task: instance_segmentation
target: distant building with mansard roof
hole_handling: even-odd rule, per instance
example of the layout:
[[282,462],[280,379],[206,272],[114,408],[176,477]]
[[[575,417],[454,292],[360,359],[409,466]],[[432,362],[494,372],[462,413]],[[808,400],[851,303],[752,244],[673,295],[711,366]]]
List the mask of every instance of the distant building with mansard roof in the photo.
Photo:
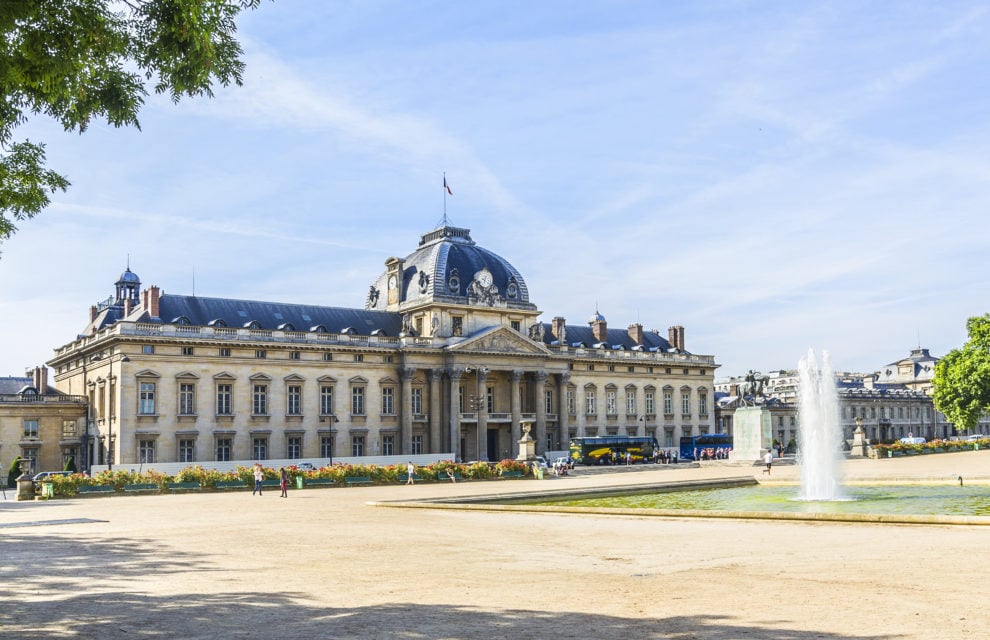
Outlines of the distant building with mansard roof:
[[664,446],[675,446],[680,436],[714,431],[714,356],[687,351],[683,326],[672,326],[665,335],[635,323],[624,329],[610,328],[598,310],[587,325],[569,325],[562,316],[543,323],[523,275],[504,258],[472,241],[469,230],[444,224],[422,236],[417,248],[404,258],[387,258],[384,271],[371,282],[362,309],[241,300],[166,293],[157,286],[145,286],[128,267],[115,284],[115,295],[91,308],[83,333],[58,348],[49,363],[60,391],[88,396],[93,412],[79,447],[93,464],[121,464],[349,457],[445,453],[463,460],[495,460],[516,456],[523,425],[531,424],[538,451],[566,449],[569,437],[611,434],[654,435]]

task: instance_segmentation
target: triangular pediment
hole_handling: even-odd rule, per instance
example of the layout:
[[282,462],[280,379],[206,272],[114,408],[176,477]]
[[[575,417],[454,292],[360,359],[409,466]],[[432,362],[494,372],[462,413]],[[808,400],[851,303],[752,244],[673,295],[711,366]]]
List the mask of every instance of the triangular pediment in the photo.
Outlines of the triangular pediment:
[[449,348],[450,351],[459,353],[472,352],[502,353],[520,355],[530,354],[535,355],[547,355],[551,354],[543,345],[535,342],[521,335],[517,332],[507,327],[493,327],[467,339]]

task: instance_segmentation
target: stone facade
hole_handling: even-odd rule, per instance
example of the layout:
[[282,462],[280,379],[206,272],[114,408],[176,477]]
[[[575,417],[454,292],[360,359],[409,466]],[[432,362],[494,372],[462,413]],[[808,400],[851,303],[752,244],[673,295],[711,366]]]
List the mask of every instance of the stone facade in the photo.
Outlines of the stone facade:
[[[418,249],[404,259],[390,258],[370,288],[362,310],[166,295],[157,287],[144,288],[129,268],[118,280],[114,297],[90,309],[89,323],[80,337],[58,348],[51,362],[57,387],[68,394],[87,394],[93,407],[89,459],[97,464],[103,452],[116,464],[288,458],[327,459],[332,456],[368,456],[448,453],[461,460],[515,458],[524,423],[532,424],[538,452],[567,448],[569,437],[609,433],[655,435],[663,446],[676,446],[680,435],[714,432],[714,357],[685,351],[683,327],[671,327],[672,342],[636,323],[627,330],[610,329],[599,313],[588,326],[568,326],[562,316],[543,324],[523,278],[505,259],[473,243],[468,230],[445,225],[423,235]],[[114,451],[100,450],[96,443],[112,441]]]

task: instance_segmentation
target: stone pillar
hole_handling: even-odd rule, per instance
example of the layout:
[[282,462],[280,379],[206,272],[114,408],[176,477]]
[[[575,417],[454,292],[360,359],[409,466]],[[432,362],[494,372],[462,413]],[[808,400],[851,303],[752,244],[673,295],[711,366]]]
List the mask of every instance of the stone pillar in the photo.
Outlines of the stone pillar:
[[398,372],[400,378],[401,392],[401,454],[406,455],[410,454],[412,449],[412,430],[413,422],[411,385],[416,369],[412,367],[400,367]]
[[487,434],[487,420],[488,416],[487,405],[487,387],[486,383],[489,369],[485,367],[479,367],[477,370],[477,436],[477,442],[478,460],[484,461],[488,461]]
[[464,462],[463,453],[460,449],[460,417],[459,394],[460,384],[464,371],[462,368],[452,368],[447,370],[450,383],[450,387],[448,400],[449,426],[450,449],[457,461]]
[[[521,396],[520,381],[524,372],[520,370],[512,370],[509,376],[510,380],[511,418],[511,446],[517,447],[519,441],[522,436],[521,423]],[[510,457],[514,456],[515,452],[510,451]]]
[[430,444],[428,450],[433,453],[439,453],[444,452],[441,431],[441,393],[442,369],[431,369],[429,372],[429,412],[430,434]]
[[567,404],[567,394],[570,375],[569,371],[558,375],[558,430],[559,436],[558,449],[563,450],[569,448],[569,416]]
[[548,376],[547,371],[539,371],[534,374],[536,393],[536,452],[539,454],[545,452],[546,448],[546,433],[547,429],[546,420],[545,387],[545,382]]

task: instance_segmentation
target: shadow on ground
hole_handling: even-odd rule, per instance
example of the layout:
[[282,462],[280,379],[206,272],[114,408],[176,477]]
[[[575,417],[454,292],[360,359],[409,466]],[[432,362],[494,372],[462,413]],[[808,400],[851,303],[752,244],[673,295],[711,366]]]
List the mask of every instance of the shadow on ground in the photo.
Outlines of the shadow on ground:
[[733,640],[747,637],[763,640],[872,640],[891,636],[856,636],[781,628],[781,624],[768,621],[775,628],[737,623],[727,616],[676,616],[648,619],[631,619],[590,613],[552,613],[522,609],[493,611],[455,605],[394,603],[350,609],[327,608],[314,605],[310,594],[264,590],[269,585],[241,584],[227,592],[162,596],[131,592],[124,587],[130,580],[150,576],[181,584],[183,574],[199,571],[224,571],[209,559],[146,540],[132,538],[97,542],[54,535],[5,535],[0,533],[0,626],[4,637],[31,640],[56,637],[97,638],[107,640],[122,638],[265,638],[398,638],[402,639],[545,638],[647,639],[651,638]]

